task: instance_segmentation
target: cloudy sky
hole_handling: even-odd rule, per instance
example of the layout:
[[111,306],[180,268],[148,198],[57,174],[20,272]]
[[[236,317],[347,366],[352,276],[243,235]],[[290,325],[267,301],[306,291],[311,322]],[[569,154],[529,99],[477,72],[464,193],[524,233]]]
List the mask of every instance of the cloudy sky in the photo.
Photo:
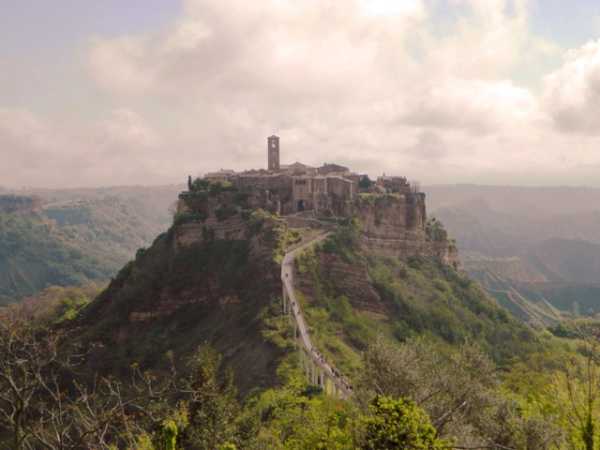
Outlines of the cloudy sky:
[[238,0],[105,0],[98,2],[73,0],[1,0],[0,38],[0,187],[39,186],[64,187],[182,182],[188,175],[222,168],[240,169],[266,166],[266,137],[274,132],[282,137],[282,162],[341,162],[361,172],[404,174],[423,183],[462,183],[600,186],[600,3],[596,0]]

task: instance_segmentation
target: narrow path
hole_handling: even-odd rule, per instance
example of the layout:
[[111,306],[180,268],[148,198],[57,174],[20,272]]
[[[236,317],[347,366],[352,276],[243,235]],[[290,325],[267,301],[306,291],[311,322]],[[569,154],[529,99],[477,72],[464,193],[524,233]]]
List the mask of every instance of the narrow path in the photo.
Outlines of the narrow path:
[[343,377],[339,371],[335,369],[333,365],[326,361],[323,355],[321,355],[313,344],[299,303],[296,297],[294,286],[294,260],[297,255],[307,248],[327,238],[331,232],[324,232],[313,239],[286,253],[281,264],[281,277],[284,288],[288,298],[288,307],[296,323],[299,334],[300,341],[306,353],[311,359],[314,365],[320,368],[323,374],[334,383],[336,389],[344,399],[351,395],[351,388],[349,384]]

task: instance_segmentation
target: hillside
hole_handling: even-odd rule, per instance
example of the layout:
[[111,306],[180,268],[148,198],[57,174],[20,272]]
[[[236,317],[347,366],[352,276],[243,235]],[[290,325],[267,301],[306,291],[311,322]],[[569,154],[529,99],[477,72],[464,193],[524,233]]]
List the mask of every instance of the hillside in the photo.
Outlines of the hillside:
[[172,192],[174,188],[115,188],[109,189],[74,191],[38,191],[36,196],[8,195],[0,196],[0,303],[9,303],[33,294],[48,286],[55,285],[64,286],[81,284],[91,280],[102,281],[110,279],[129,260],[134,256],[137,250],[150,244],[155,236],[168,228],[171,218],[169,207],[173,199],[166,200],[165,192]]
[[[254,205],[252,196],[230,184],[204,182],[181,194],[172,226],[136,255],[92,302],[87,301],[93,289],[46,290],[38,297],[50,299],[44,317],[65,337],[59,352],[77,351],[76,377],[67,383],[122,382],[122,394],[141,408],[121,414],[112,426],[121,431],[125,415],[130,423],[142,424],[148,435],[159,438],[172,423],[187,443],[206,430],[206,414],[212,414],[229,428],[210,438],[218,443],[230,438],[242,448],[356,448],[364,434],[351,431],[374,413],[366,405],[382,391],[396,397],[399,388],[429,415],[443,437],[467,446],[498,439],[497,421],[505,411],[526,422],[516,404],[500,390],[498,374],[511,372],[514,363],[547,348],[549,335],[544,339],[500,307],[456,266],[456,250],[440,222],[425,219],[422,194],[396,195],[387,193],[360,195],[347,205],[352,217],[334,218],[304,213],[279,216]],[[528,423],[502,422],[502,444],[510,445],[526,441]],[[332,395],[331,382],[323,381],[326,367],[340,396]],[[467,402],[475,402],[468,412],[453,413]],[[37,311],[36,302],[25,302],[24,309]],[[78,402],[87,400],[77,397],[69,400],[77,413]],[[479,421],[483,407],[489,420]],[[198,448],[220,448],[211,442]],[[445,427],[438,419],[452,417]],[[63,223],[80,223],[73,217]]]
[[14,214],[0,214],[0,304],[31,295],[49,285],[60,285],[64,286],[82,284],[93,279],[98,280],[110,278],[113,268],[109,265],[88,254],[68,239],[58,230],[45,220],[42,215],[35,213],[28,213],[24,215]]
[[428,336],[447,345],[454,345],[469,340],[477,342],[497,361],[502,363],[534,346],[534,335],[497,304],[475,283],[449,266],[430,258],[410,258],[406,260],[381,255],[360,246],[359,231],[351,226],[338,229],[334,236],[311,252],[307,252],[298,262],[298,276],[302,280],[300,290],[308,322],[313,328],[322,351],[349,373],[359,374],[360,352],[365,349],[365,343],[372,341],[380,334],[393,343],[401,342],[416,336]]
[[[138,252],[136,259],[125,266],[102,294],[84,310],[78,322],[82,336],[96,348],[89,364],[96,370],[127,370],[132,361],[139,361],[143,367],[164,368],[170,355],[178,361],[194,350],[199,343],[207,342],[224,355],[225,362],[234,369],[238,385],[244,393],[253,387],[265,387],[277,383],[276,370],[293,348],[290,324],[281,314],[280,262],[285,251],[315,235],[314,226],[335,230],[331,238],[299,257],[297,263],[298,295],[305,310],[307,322],[318,348],[352,378],[360,373],[360,353],[377,335],[382,334],[391,342],[402,342],[414,336],[428,336],[448,346],[458,345],[467,339],[479,342],[493,358],[502,363],[536,345],[533,333],[503,310],[476,285],[454,269],[454,254],[440,223],[417,226],[405,235],[402,214],[412,214],[400,197],[382,195],[356,199],[356,212],[368,226],[359,225],[358,221],[322,221],[300,215],[281,218],[249,205],[250,199],[231,186],[217,189],[206,183],[196,190],[181,194],[179,211],[170,230],[160,235],[147,250]],[[384,243],[392,231],[396,250]]]
[[200,343],[208,342],[223,354],[226,362],[236,369],[238,383],[243,392],[253,387],[272,385],[281,351],[275,344],[265,339],[276,311],[280,311],[280,298],[279,268],[275,258],[281,257],[280,248],[291,235],[283,222],[267,214],[258,212],[236,222],[243,228],[243,234],[234,239],[183,240],[182,236],[189,231],[189,224],[174,225],[168,232],[160,235],[149,249],[138,253],[135,260],[126,265],[108,287],[83,313],[80,323],[88,339],[102,342],[92,360],[93,367],[100,370],[128,369],[132,361],[138,361],[147,367],[160,367],[166,363],[165,355],[170,351],[179,359],[195,350]]

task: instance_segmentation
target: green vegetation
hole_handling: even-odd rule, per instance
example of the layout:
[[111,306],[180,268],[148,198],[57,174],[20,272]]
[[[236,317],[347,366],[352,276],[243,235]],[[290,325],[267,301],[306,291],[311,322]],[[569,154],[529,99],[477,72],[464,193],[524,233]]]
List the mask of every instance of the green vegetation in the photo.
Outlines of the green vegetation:
[[447,448],[448,444],[436,438],[437,432],[430,422],[428,417],[424,411],[410,401],[382,396],[374,398],[370,407],[372,415],[366,419],[365,449],[406,449],[439,450]]
[[[137,363],[132,364],[129,374],[120,379],[95,375],[92,383],[83,376],[74,364],[81,350],[71,344],[75,335],[58,333],[36,322],[27,322],[16,309],[14,315],[0,316],[0,371],[0,414],[0,431],[0,447],[21,450],[33,448],[129,448],[141,450],[292,449],[403,449],[410,445],[425,449],[440,442],[426,414],[410,401],[377,397],[367,410],[351,402],[330,398],[307,385],[296,368],[288,369],[281,386],[254,393],[241,402],[233,381],[233,374],[213,348],[202,344],[178,365],[171,354],[168,377],[142,370]],[[60,404],[46,399],[60,397]]]
[[319,248],[325,253],[336,254],[340,255],[345,261],[350,263],[356,261],[358,257],[358,248],[360,224],[356,219],[340,224],[335,233],[328,237]]
[[[166,205],[163,211],[157,210],[156,201],[161,202],[160,193],[151,208],[147,206],[145,197],[126,191],[118,196],[100,192],[81,193],[79,198],[76,193],[47,193],[48,197],[55,194],[57,202],[41,207],[41,201],[25,197],[18,203],[25,206],[38,205],[33,209],[10,213],[0,213],[0,305],[18,301],[52,285],[65,286],[82,285],[92,281],[105,282],[116,273],[135,253],[138,248],[148,245],[157,234],[167,227],[168,215]],[[75,196],[74,200],[67,196]]]
[[387,259],[369,258],[369,272],[375,287],[397,319],[394,324],[394,332],[399,341],[411,336],[425,334],[438,337],[451,344],[456,344],[470,339],[480,343],[497,361],[506,361],[515,355],[524,354],[537,345],[533,332],[513,318],[503,309],[497,306],[482,290],[479,286],[450,268],[431,261],[423,260],[413,260],[408,264]]
[[40,204],[39,199],[27,196],[7,195],[0,195],[0,213],[7,214],[17,212],[30,212],[34,209],[39,208]]
[[186,212],[182,213],[177,213],[174,217],[173,224],[177,226],[188,223],[201,222],[205,221],[207,219],[207,215],[203,213],[199,212]]
[[[305,300],[305,309],[309,325],[314,326],[317,338],[325,343],[324,350],[342,367],[356,370],[356,356],[366,343],[378,333],[383,333],[390,339],[401,342],[413,336],[426,335],[455,346],[467,340],[478,342],[497,362],[506,362],[518,355],[523,355],[540,345],[534,333],[527,327],[518,322],[486,295],[480,287],[452,268],[428,259],[413,259],[407,263],[393,258],[386,258],[361,252],[357,243],[358,224],[354,222],[342,227],[313,252],[308,252],[298,259],[299,270],[311,286],[311,293]],[[385,315],[378,315],[350,306],[362,300],[346,290],[342,281],[331,275],[322,259],[321,254],[331,255],[351,267],[361,267],[369,274],[365,281],[375,289],[385,310]]]
[[[86,343],[101,340],[106,343],[98,358],[101,372],[125,371],[133,359],[146,367],[166,370],[168,361],[164,356],[170,352],[180,359],[191,353],[198,343],[208,342],[225,355],[225,360],[235,370],[237,387],[244,393],[259,386],[273,385],[276,374],[276,363],[286,350],[265,339],[261,332],[267,327],[264,312],[281,293],[278,277],[279,268],[273,259],[282,240],[285,227],[267,213],[256,211],[248,220],[248,239],[222,240],[211,238],[208,228],[202,241],[182,247],[175,244],[176,227],[158,237],[153,244],[122,269],[98,299],[83,310],[78,322],[84,327],[81,337]],[[114,330],[123,330],[120,335]]]
[[196,194],[204,192],[208,192],[213,197],[218,195],[223,192],[234,192],[238,190],[230,182],[226,181],[212,181],[202,178],[197,178],[193,181],[189,180],[188,185],[189,193]]
[[238,213],[238,208],[232,205],[220,205],[215,211],[216,218],[220,221],[224,221]]
[[[594,338],[600,328],[595,320],[566,322],[537,333],[513,318],[464,275],[431,259],[416,258],[406,261],[374,255],[360,249],[360,223],[345,220],[329,238],[297,258],[297,294],[315,346],[353,383],[353,398],[345,400],[328,397],[318,387],[306,384],[289,317],[281,315],[280,261],[287,249],[303,240],[309,232],[288,229],[282,219],[261,210],[246,210],[247,199],[230,185],[190,180],[195,202],[216,201],[212,196],[222,195],[231,201],[215,210],[220,221],[239,213],[247,228],[244,239],[218,240],[208,227],[196,244],[178,244],[177,226],[190,221],[203,222],[202,213],[180,214],[169,231],[160,235],[148,249],[140,248],[99,296],[95,284],[72,288],[52,287],[0,314],[0,448],[129,448],[138,450],[241,449],[415,449],[488,448],[496,450],[597,450],[600,443],[600,350]],[[0,218],[0,249],[13,257],[43,251],[47,262],[65,261],[64,248],[72,248],[54,230],[97,230],[94,208],[56,208],[53,227],[39,217],[12,215]],[[448,239],[442,224],[432,220],[427,225],[428,238],[435,241]]]
[[264,245],[273,248],[272,256],[275,263],[280,264],[288,248],[300,242],[302,238],[300,231],[288,228],[284,220],[262,209],[258,209],[250,212],[245,211],[242,215],[247,221],[249,233],[251,237],[261,235],[261,240]]
[[29,296],[50,285],[60,285],[64,286],[84,284],[92,280],[108,279],[115,269],[114,265],[82,250],[74,241],[67,238],[58,230],[37,215],[0,215],[0,304],[6,304],[14,300]]
[[444,242],[448,240],[448,234],[443,225],[443,224],[434,217],[427,221],[426,226],[426,234],[429,239],[435,242]]
[[[250,392],[244,399],[238,396],[233,373],[213,347],[202,345],[183,358],[167,352],[169,370],[165,373],[144,371],[135,361],[129,371],[117,377],[94,376],[91,383],[73,363],[82,355],[74,333],[58,334],[36,321],[25,321],[16,307],[15,314],[0,317],[0,371],[1,412],[16,407],[23,418],[17,422],[0,414],[0,447],[15,449],[38,448],[40,442],[83,448],[188,449],[348,449],[406,449],[479,448],[545,450],[593,449],[598,437],[587,432],[596,426],[600,406],[595,399],[588,410],[587,383],[593,375],[593,389],[598,389],[596,365],[590,366],[596,353],[590,346],[578,356],[564,346],[562,355],[572,356],[568,370],[560,365],[561,353],[555,353],[556,363],[551,371],[551,358],[541,354],[513,366],[510,372],[504,372],[502,383],[492,361],[474,344],[448,347],[430,340],[416,339],[397,345],[379,337],[370,344],[361,361],[362,370],[352,400],[340,400],[329,397],[305,382],[294,353],[289,353],[279,364],[279,386]],[[262,311],[270,325],[268,335],[293,349],[287,318],[276,315],[274,303]],[[45,401],[48,396],[56,395],[62,388],[71,393],[62,397],[61,404]],[[26,403],[21,403],[16,392],[26,385],[32,394]],[[61,386],[43,382],[44,378],[59,381]]]
[[370,179],[368,175],[362,175],[358,183],[358,185],[359,189],[364,190],[368,190],[375,183]]

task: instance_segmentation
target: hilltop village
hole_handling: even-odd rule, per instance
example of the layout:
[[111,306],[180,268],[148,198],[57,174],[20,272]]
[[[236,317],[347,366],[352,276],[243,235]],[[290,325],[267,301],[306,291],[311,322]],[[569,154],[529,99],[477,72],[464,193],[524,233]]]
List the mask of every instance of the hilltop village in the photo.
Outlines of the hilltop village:
[[328,219],[359,218],[362,228],[362,238],[365,246],[380,253],[406,258],[413,256],[434,256],[446,263],[456,265],[458,260],[454,246],[449,243],[445,232],[436,221],[427,221],[425,195],[401,176],[382,176],[371,182],[368,176],[352,172],[349,168],[333,163],[326,163],[319,167],[312,167],[298,162],[288,165],[280,164],[280,137],[271,135],[267,140],[267,168],[240,172],[222,169],[194,180],[189,176],[188,189],[179,195],[178,213],[180,217],[195,218],[196,226],[191,225],[179,237],[181,242],[197,241],[200,227],[205,236],[208,228],[217,238],[234,239],[242,233],[242,228],[235,219],[240,209],[261,209],[286,219],[291,226],[300,219]]
[[243,191],[254,193],[262,207],[276,214],[285,215],[307,211],[313,211],[317,215],[349,216],[349,206],[359,193],[382,193],[411,194],[411,187],[405,177],[393,176],[381,176],[373,184],[366,175],[360,175],[341,165],[326,162],[320,167],[312,167],[298,162],[288,165],[280,165],[280,137],[271,135],[267,140],[267,169],[245,171],[240,173],[230,170],[223,170],[206,174],[204,178],[212,182],[228,182]]

